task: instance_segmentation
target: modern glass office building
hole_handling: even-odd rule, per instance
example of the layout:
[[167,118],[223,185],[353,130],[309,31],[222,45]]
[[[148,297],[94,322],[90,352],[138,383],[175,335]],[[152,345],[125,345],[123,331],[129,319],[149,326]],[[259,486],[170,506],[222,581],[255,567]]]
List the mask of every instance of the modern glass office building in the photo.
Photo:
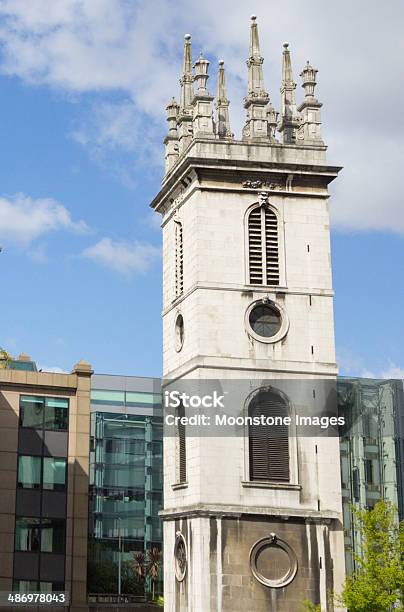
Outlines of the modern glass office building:
[[162,570],[153,586],[146,570],[151,554],[158,565],[162,548],[162,527],[158,514],[162,506],[163,483],[162,478],[162,417],[160,380],[132,377],[94,375],[92,379],[91,406],[89,525],[88,579],[89,601],[110,602],[120,597],[127,602],[141,600],[153,587],[156,592],[162,590]]
[[398,519],[404,520],[404,405],[403,382],[399,380],[379,380],[339,377],[338,382],[339,409],[346,419],[346,428],[341,439],[341,471],[346,559],[346,571],[351,573],[355,566],[352,551],[360,554],[362,543],[353,523],[352,507],[371,509],[380,498],[392,502],[398,509]]

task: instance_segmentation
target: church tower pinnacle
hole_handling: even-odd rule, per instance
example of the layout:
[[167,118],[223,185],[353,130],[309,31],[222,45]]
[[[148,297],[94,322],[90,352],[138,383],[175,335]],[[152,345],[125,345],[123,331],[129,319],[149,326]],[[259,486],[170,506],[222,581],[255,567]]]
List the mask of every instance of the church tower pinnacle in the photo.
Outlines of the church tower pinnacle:
[[208,71],[209,65],[209,61],[203,57],[202,52],[194,65],[195,71],[194,79],[196,83],[196,91],[192,101],[193,113],[193,134],[195,138],[200,137],[214,138],[214,133],[212,104],[214,97],[210,95],[207,89],[207,81],[209,77]]
[[225,76],[224,61],[220,59],[219,63],[218,84],[218,88],[216,102],[216,122],[217,134],[219,138],[234,138],[230,127],[229,112],[228,108],[229,106],[229,101],[227,97]]
[[318,70],[314,68],[310,64],[308,60],[300,75],[302,79],[302,84],[305,94],[305,98],[298,108],[301,115],[301,126],[298,132],[298,140],[303,141],[308,144],[316,144],[320,145],[324,144],[321,134],[321,111],[322,103],[318,101],[314,94],[316,85],[316,77]]
[[293,79],[291,59],[289,45],[286,41],[283,46],[284,47],[282,61],[282,72],[281,99],[282,103],[281,110],[281,118],[278,128],[284,138],[282,140],[284,144],[294,144],[296,141],[296,132],[299,125],[299,117],[296,106],[295,95],[296,84]]
[[177,124],[179,107],[174,97],[173,97],[166,108],[168,127],[168,132],[164,141],[165,147],[165,153],[166,173],[170,170],[177,161],[179,154],[178,135]]
[[249,141],[260,140],[268,140],[268,124],[266,107],[269,101],[269,96],[264,86],[263,67],[264,60],[260,52],[258,28],[255,15],[251,16],[249,57],[247,61],[248,73],[248,88],[247,95],[244,102],[244,107],[247,112],[247,119],[243,131],[243,140]]
[[192,119],[193,115],[192,102],[194,95],[192,64],[191,35],[186,34],[185,39],[183,57],[183,70],[180,82],[180,103],[178,119],[179,150],[181,154],[185,150],[192,140]]

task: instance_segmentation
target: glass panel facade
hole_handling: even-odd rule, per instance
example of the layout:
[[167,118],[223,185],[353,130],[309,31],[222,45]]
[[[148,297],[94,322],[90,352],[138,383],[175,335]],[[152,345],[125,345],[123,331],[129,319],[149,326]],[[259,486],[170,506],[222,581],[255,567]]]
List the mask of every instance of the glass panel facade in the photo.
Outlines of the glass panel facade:
[[65,526],[66,524],[64,520],[50,519],[42,519],[41,532],[41,552],[44,552],[64,554],[65,550]]
[[342,494],[347,573],[351,573],[355,568],[354,553],[360,553],[362,546],[360,535],[355,528],[351,507],[371,509],[379,499],[384,499],[393,503],[399,510],[399,519],[404,519],[403,486],[403,460],[398,443],[403,435],[401,416],[404,412],[403,381],[345,378],[341,376],[338,380],[338,400],[340,414],[344,416],[346,421],[346,428],[340,440]]
[[13,591],[21,593],[30,593],[37,592],[38,585],[37,581],[31,580],[15,580],[13,583]]
[[65,586],[63,582],[47,582],[32,580],[15,580],[13,583],[13,591],[21,593],[27,593],[39,592],[43,593],[56,592],[63,592]]
[[20,427],[38,428],[42,429],[44,416],[44,398],[32,396],[21,396],[20,401]]
[[[158,514],[162,506],[162,416],[146,416],[126,413],[120,414],[98,411],[102,396],[106,398],[106,410],[112,394],[108,396],[105,391],[100,392],[92,390],[92,400],[93,412],[91,416],[90,489],[90,534],[88,568],[88,589],[90,596],[102,598],[103,594],[118,594],[118,566],[121,565],[121,593],[136,598],[142,598],[152,588],[148,581],[139,581],[133,570],[134,553],[141,552],[146,555],[148,550],[155,546],[162,550],[162,529]],[[161,396],[154,394],[126,392],[124,401],[153,408],[161,407]],[[162,588],[162,572],[157,591]],[[118,396],[114,396],[115,405]]]
[[18,487],[26,489],[39,489],[41,485],[41,457],[29,456],[18,456]]
[[16,518],[15,537],[15,550],[20,551],[30,551],[37,552],[40,548],[40,520],[35,518]]
[[66,459],[50,457],[43,457],[43,489],[63,491],[66,487]]
[[40,581],[39,584],[39,590],[41,593],[45,593],[58,592],[64,591],[64,583],[60,582],[46,582]]
[[19,517],[16,518],[15,539],[15,550],[20,551],[25,551],[60,554],[64,554],[65,550],[65,530],[66,524],[65,520],[57,519],[46,519]]
[[68,430],[68,418],[69,400],[66,398],[54,398],[31,396],[20,396],[20,426],[26,428],[66,431]]
[[[16,503],[17,513],[15,524],[15,550],[19,552],[14,561],[14,589],[19,592],[32,591],[50,592],[64,590],[64,582],[53,582],[52,579],[60,581],[64,575],[66,535],[66,497],[57,493],[66,490],[67,476],[67,459],[59,456],[47,456],[53,453],[57,455],[65,453],[68,443],[68,420],[69,402],[68,398],[43,397],[20,395],[20,426],[18,448],[18,486]],[[36,489],[37,492],[20,491],[20,489]],[[38,454],[31,457],[30,452]],[[25,580],[19,580],[23,576]]]
[[133,406],[145,407],[160,406],[162,401],[161,394],[135,391],[125,391],[105,390],[93,389],[91,392],[91,401],[94,406],[99,405],[110,406],[126,406],[135,407]]
[[46,398],[45,411],[44,429],[62,431],[67,431],[68,427],[68,400],[66,399]]
[[157,405],[161,404],[161,395],[149,393],[141,392],[126,392],[126,396],[125,400],[127,405],[136,406],[140,406]]
[[99,403],[105,405],[124,405],[125,401],[125,391],[102,390],[98,390],[94,389],[91,392],[91,402],[94,404]]

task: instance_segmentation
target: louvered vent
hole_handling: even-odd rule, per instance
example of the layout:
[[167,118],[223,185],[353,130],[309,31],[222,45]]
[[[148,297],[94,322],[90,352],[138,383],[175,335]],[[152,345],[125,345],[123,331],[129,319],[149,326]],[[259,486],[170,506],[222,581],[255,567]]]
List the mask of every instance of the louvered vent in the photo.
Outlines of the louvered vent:
[[[289,437],[288,426],[249,425],[249,446],[250,480],[271,481],[289,481]],[[249,416],[259,416],[272,417],[280,416],[284,417],[288,415],[287,406],[282,398],[270,391],[261,391],[252,401],[249,407]]]
[[[178,481],[181,483],[186,481],[186,433],[185,426],[180,423],[178,425]],[[182,417],[185,415],[185,410],[181,403],[177,410],[177,416]]]
[[278,226],[276,214],[270,209],[265,209],[265,232],[266,278],[266,285],[279,285],[279,260],[278,237]]
[[278,227],[277,218],[275,214],[271,209],[262,207],[252,209],[248,219],[248,234],[249,280],[250,284],[271,285],[279,285],[279,258]]
[[183,245],[182,224],[179,222],[175,222],[175,291],[176,297],[180,296],[183,292]]
[[262,284],[263,269],[262,244],[262,221],[261,208],[256,208],[251,211],[248,221],[249,243],[249,268],[250,284]]

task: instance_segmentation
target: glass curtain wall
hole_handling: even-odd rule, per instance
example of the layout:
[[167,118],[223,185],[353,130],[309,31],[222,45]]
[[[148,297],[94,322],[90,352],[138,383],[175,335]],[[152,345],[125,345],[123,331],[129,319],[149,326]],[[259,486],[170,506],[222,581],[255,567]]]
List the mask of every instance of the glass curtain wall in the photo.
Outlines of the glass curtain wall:
[[[89,599],[106,600],[111,596],[111,601],[120,595],[127,600],[143,599],[151,589],[150,581],[139,569],[149,557],[149,551],[155,549],[162,550],[162,525],[157,513],[162,507],[162,420],[160,416],[113,412],[95,411],[91,416],[90,489],[90,531],[88,577]],[[161,398],[152,394],[109,391],[92,391],[93,410],[99,402],[110,402],[117,410],[117,402],[122,402],[122,411],[131,404],[131,400],[141,407],[146,403],[150,409],[153,402],[161,402]],[[156,591],[163,585],[155,584]]]
[[355,379],[339,377],[338,382],[338,397],[340,413],[346,417],[346,428],[340,442],[341,458],[341,476],[346,562],[347,573],[351,573],[355,568],[352,552],[360,554],[362,545],[353,521],[352,507],[371,509],[380,498],[392,502],[398,509],[398,518],[403,519],[403,476],[402,469],[404,444],[402,423],[404,416],[403,381],[393,380]]

